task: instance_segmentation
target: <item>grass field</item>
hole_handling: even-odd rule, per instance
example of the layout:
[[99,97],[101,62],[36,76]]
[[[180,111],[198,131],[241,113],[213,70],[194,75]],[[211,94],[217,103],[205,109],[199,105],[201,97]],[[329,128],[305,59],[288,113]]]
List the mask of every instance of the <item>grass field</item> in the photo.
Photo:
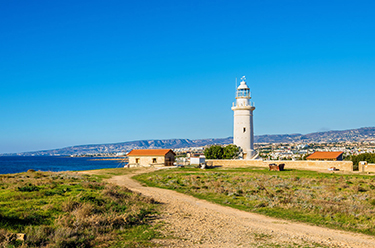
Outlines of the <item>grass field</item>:
[[333,228],[375,235],[375,178],[371,176],[321,173],[311,171],[291,170],[278,172],[265,169],[253,168],[222,169],[218,168],[206,170],[187,168],[162,170],[151,173],[138,175],[134,178],[150,186],[165,188],[174,190],[216,203],[251,212],[259,213],[278,218],[287,219]]
[[[159,233],[155,230],[159,227],[150,225],[150,220],[157,212],[158,205],[150,198],[143,197],[125,188],[108,184],[101,180],[115,174],[121,174],[121,170],[95,171],[99,176],[74,173],[31,172],[15,174],[0,175],[0,247],[42,247],[46,246],[53,247],[135,247],[154,246],[149,240],[159,237]],[[15,233],[25,233],[27,238],[24,242],[15,239]]]

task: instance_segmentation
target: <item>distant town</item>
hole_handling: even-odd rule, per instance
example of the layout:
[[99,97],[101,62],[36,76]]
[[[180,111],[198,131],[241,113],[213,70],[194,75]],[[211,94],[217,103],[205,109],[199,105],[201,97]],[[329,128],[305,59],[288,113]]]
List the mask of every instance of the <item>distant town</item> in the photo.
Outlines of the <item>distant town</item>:
[[[358,155],[364,153],[375,153],[375,141],[364,141],[362,142],[346,142],[324,143],[308,143],[304,144],[298,143],[255,143],[254,147],[257,152],[259,152],[260,157],[266,160],[304,160],[306,156],[316,151],[339,151],[344,152],[344,158],[353,155]],[[178,148],[172,149],[176,153],[177,157],[186,157],[203,155],[204,150],[211,145],[205,145],[207,146]],[[75,154],[71,155],[71,157],[122,157],[126,156],[127,152],[122,152],[118,153],[109,153]]]
[[259,153],[261,157],[267,160],[303,160],[307,155],[311,154],[316,151],[339,151],[344,152],[344,158],[353,155],[358,155],[362,153],[375,153],[375,141],[367,141],[365,142],[352,142],[318,143],[311,143],[305,144],[295,143],[263,144],[265,143],[255,144],[256,149]]

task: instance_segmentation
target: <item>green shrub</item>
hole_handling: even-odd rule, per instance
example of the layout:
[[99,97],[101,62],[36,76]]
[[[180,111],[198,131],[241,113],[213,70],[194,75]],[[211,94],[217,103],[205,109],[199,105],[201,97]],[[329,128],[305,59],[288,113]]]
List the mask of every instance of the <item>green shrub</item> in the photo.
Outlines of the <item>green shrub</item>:
[[354,155],[347,158],[347,159],[352,161],[353,162],[353,166],[357,168],[358,171],[358,166],[360,161],[367,161],[369,163],[375,163],[375,153],[363,153],[356,156]]
[[18,191],[24,192],[28,192],[39,191],[39,188],[37,186],[30,184],[29,185],[20,187],[18,187]]
[[218,145],[214,145],[207,148],[205,149],[204,153],[206,158],[209,159],[230,159],[237,158],[240,152],[240,148],[235,145],[228,145],[223,147],[223,146]]

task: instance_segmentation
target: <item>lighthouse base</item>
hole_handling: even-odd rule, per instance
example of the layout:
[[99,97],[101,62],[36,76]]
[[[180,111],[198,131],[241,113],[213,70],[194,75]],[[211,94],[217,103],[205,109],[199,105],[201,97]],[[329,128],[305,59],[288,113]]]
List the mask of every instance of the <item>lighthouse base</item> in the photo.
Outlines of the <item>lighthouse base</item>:
[[259,154],[254,150],[248,150],[245,152],[243,152],[242,157],[243,159],[250,160],[259,159]]

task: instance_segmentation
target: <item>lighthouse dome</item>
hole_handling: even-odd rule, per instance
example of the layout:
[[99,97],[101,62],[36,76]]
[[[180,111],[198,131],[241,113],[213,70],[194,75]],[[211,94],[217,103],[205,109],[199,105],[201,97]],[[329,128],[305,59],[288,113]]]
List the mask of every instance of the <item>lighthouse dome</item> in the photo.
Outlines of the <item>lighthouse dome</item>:
[[238,90],[245,89],[249,89],[249,88],[246,83],[245,81],[241,81],[241,82],[238,88],[237,87]]
[[249,99],[251,98],[250,95],[250,90],[245,81],[245,77],[244,75],[241,79],[240,85],[238,86],[237,91],[237,97],[240,98],[245,98]]

